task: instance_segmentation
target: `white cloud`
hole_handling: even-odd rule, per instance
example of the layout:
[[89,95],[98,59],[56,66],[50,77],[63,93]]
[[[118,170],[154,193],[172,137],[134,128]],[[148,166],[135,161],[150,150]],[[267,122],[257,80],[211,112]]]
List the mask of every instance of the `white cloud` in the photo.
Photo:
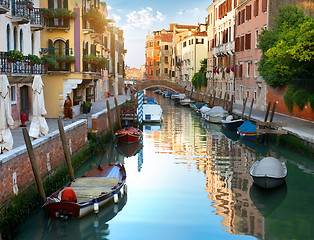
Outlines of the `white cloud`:
[[155,22],[160,22],[165,20],[166,16],[161,13],[162,12],[157,11],[154,13],[153,9],[149,7],[145,8],[147,9],[142,9],[138,11],[134,11],[126,15],[127,19],[127,25],[124,26],[123,29],[133,29],[138,28],[145,29],[149,29],[151,25]]
[[110,14],[110,18],[114,19],[116,23],[117,22],[121,20],[121,17],[118,15],[111,13]]
[[107,10],[112,10],[113,8],[111,6],[107,6]]
[[194,9],[185,10],[181,9],[177,12],[179,15],[183,15],[186,14],[195,16],[199,16],[203,11],[204,13],[204,10],[198,8],[194,8]]

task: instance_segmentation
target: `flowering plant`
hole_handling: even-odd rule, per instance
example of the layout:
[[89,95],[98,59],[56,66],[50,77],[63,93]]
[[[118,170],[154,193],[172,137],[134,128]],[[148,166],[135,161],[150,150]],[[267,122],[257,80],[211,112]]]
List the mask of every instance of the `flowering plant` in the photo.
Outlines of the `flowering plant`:
[[9,52],[8,50],[8,55],[7,55],[9,60],[14,61],[12,62],[20,61],[24,60],[24,56],[23,53],[17,50],[10,50]]

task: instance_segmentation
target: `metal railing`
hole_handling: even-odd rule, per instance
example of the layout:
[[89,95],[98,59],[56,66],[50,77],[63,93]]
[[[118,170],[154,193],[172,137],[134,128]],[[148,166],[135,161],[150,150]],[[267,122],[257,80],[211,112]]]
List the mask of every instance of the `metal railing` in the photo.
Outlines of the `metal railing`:
[[16,17],[22,17],[29,18],[29,16],[30,12],[28,7],[27,6],[27,5],[29,1],[21,0],[16,0],[12,2],[12,15]]
[[9,61],[7,52],[0,52],[0,72],[8,74],[12,73],[17,74],[41,74],[39,75],[45,74],[45,68],[43,63],[41,64],[30,65],[30,61],[28,57],[29,56],[24,56],[24,58],[22,61],[12,62]]
[[33,8],[35,9],[30,10],[30,24],[33,25],[44,27],[44,20],[43,13],[42,9],[38,8]]
[[8,0],[0,0],[0,7],[8,9],[10,8],[10,1]]

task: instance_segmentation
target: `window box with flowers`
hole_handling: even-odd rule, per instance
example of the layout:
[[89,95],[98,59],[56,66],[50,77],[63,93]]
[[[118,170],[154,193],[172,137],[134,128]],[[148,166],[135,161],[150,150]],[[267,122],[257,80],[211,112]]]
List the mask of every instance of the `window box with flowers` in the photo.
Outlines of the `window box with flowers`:
[[56,61],[59,62],[68,63],[72,63],[76,61],[76,57],[75,56],[65,55],[57,55],[56,57]]
[[46,19],[53,18],[58,18],[73,19],[77,17],[77,14],[68,9],[64,8],[55,8],[57,9],[48,8],[43,10],[43,15]]
[[52,55],[44,55],[42,58],[43,64],[44,62],[45,67],[50,67],[55,68],[57,65],[58,64],[54,56]]
[[28,63],[30,66],[34,66],[36,64],[40,64],[42,63],[42,59],[35,55],[29,54],[28,55]]
[[17,50],[10,50],[9,52],[8,50],[7,56],[8,62],[14,63],[17,62],[22,62],[20,61],[24,60],[24,56],[23,53]]

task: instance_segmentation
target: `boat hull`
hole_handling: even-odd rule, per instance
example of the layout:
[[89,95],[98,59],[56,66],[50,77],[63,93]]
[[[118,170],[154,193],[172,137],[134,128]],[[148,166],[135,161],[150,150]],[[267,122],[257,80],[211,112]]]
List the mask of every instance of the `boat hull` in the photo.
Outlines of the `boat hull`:
[[[108,202],[113,200],[115,194],[118,194],[118,199],[123,195],[119,192],[125,187],[126,174],[124,166],[118,163],[110,164],[106,166],[100,166],[80,178],[76,179],[54,193],[48,197],[46,202],[43,206],[46,211],[51,218],[58,218],[67,219],[70,217],[74,219],[81,218],[94,211],[94,204],[97,200],[99,207],[104,205]],[[75,184],[82,180],[87,180],[91,180],[88,184],[84,186],[86,194],[86,187],[87,189],[87,193],[91,194],[91,193],[96,186],[92,183],[101,180],[102,183],[99,191],[97,188],[96,195],[86,198],[86,195],[79,195],[80,188]],[[74,189],[77,196],[78,202],[68,201],[62,200],[62,191],[66,189],[66,188],[70,188]],[[113,178],[117,178],[117,183],[113,184],[106,188],[105,184],[107,184],[110,182],[104,182],[108,179],[112,179]],[[99,188],[99,185],[96,187]]]
[[277,187],[281,185],[285,182],[285,178],[274,178],[265,176],[263,177],[255,177],[253,176],[252,178],[254,183],[260,187],[268,189]]
[[223,128],[233,131],[237,131],[238,127],[239,127],[245,122],[241,119],[237,120],[235,120],[229,121],[225,120],[221,120],[222,126]]
[[127,127],[129,128],[122,129],[117,131],[116,134],[115,134],[119,142],[126,143],[134,143],[139,141],[142,135],[142,131],[139,129],[131,127]]

